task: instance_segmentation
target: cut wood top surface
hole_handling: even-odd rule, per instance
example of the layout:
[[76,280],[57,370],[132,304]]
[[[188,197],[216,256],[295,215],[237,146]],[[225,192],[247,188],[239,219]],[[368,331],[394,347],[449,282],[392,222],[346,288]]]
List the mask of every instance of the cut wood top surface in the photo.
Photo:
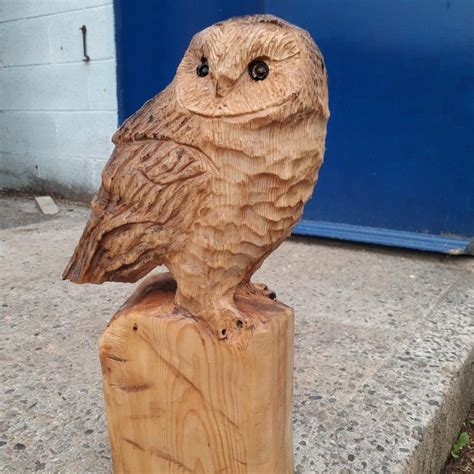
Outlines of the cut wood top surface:
[[[114,316],[108,326],[120,319],[147,318],[188,319],[192,321],[197,321],[189,312],[176,310],[174,301],[177,285],[171,274],[167,272],[158,274],[148,278],[137,288],[126,302]],[[239,289],[235,296],[236,305],[249,322],[250,330],[245,338],[239,337],[239,333],[234,333],[233,337],[227,338],[222,342],[240,345],[243,350],[255,334],[266,329],[272,320],[276,318],[293,314],[293,310],[282,302],[271,298],[261,291],[250,292],[246,289]]]

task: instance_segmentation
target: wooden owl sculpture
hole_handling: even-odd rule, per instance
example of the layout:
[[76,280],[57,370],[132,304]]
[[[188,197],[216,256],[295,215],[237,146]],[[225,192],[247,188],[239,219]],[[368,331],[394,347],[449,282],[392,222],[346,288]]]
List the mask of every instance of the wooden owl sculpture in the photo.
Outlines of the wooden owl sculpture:
[[165,264],[177,282],[176,310],[202,320],[221,338],[233,339],[250,327],[233,302],[236,291],[258,291],[250,282],[252,275],[289,234],[301,215],[305,204],[311,196],[324,155],[328,106],[327,77],[322,55],[307,32],[273,16],[262,15],[236,18],[215,24],[194,36],[172,82],[125,122],[113,136],[115,149],[103,172],[101,187],[92,202],[92,214],[63,277],[78,283],[101,283],[105,281],[135,282],[159,265]]

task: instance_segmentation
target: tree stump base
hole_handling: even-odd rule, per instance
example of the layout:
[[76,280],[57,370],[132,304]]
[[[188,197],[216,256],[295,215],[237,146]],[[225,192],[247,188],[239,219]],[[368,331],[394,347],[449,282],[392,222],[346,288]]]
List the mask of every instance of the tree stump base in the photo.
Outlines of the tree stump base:
[[142,283],[111,321],[100,341],[100,355],[103,373],[105,401],[114,473],[231,473],[280,474],[293,472],[292,411],[293,337],[294,320],[292,309],[261,294],[242,293],[235,298],[237,307],[255,326],[238,344],[217,339],[205,324],[192,318],[173,313],[176,284],[168,272],[151,277]]

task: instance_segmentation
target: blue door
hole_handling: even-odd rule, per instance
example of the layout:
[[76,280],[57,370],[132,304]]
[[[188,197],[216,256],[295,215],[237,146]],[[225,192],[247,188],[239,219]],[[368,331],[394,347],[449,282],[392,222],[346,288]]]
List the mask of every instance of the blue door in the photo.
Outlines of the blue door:
[[331,118],[329,124],[326,156],[314,199],[307,204],[303,218],[295,233],[376,243],[452,253],[468,253],[474,230],[474,4],[471,0],[395,0],[388,2],[377,0],[330,1],[320,0],[255,0],[151,1],[132,2],[117,0],[116,17],[120,116],[123,120],[169,82],[193,34],[211,23],[236,15],[267,12],[277,15],[310,31],[324,54],[329,75]]

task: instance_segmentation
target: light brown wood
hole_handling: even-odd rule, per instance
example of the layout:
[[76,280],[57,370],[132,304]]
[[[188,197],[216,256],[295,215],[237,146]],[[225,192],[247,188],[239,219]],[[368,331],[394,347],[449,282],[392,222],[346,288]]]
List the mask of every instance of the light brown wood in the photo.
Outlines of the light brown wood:
[[145,281],[113,319],[100,342],[101,361],[104,377],[104,391],[114,469],[115,473],[223,473],[288,474],[293,472],[293,454],[291,421],[293,353],[293,313],[292,309],[259,293],[254,294],[239,290],[236,295],[236,307],[252,324],[252,329],[236,343],[217,339],[206,324],[189,316],[173,313],[176,284],[169,274],[160,274]]
[[170,85],[125,122],[113,136],[115,149],[102,175],[102,185],[92,203],[92,214],[63,277],[79,283],[101,283],[105,281],[135,282],[159,265],[166,265],[173,277],[162,275],[145,281],[109,325],[100,342],[107,416],[115,471],[135,473],[290,473],[293,469],[291,425],[293,341],[293,310],[270,298],[271,290],[251,283],[251,276],[291,232],[313,191],[324,154],[328,108],[327,76],[321,53],[307,32],[270,15],[235,18],[209,27],[194,37]]
[[92,215],[63,277],[79,283],[101,283],[105,281],[137,281],[158,265],[165,264],[177,281],[176,310],[204,321],[219,338],[244,339],[252,324],[239,310],[234,297],[239,288],[255,291],[250,279],[266,258],[290,233],[312,193],[324,155],[328,106],[327,77],[322,56],[308,33],[273,16],[252,16],[232,19],[209,27],[194,37],[171,84],[161,93],[148,102],[122,125],[113,138],[116,147],[103,173],[101,188],[92,203]]

